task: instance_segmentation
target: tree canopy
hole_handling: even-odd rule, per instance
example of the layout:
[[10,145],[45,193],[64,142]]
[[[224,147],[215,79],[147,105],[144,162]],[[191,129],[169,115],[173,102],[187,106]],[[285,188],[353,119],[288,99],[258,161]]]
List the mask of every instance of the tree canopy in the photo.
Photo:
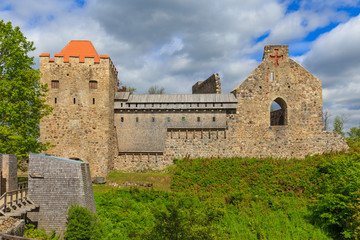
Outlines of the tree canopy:
[[26,157],[29,152],[38,152],[46,149],[49,145],[39,142],[40,130],[40,119],[51,112],[51,107],[45,103],[46,99],[45,93],[47,90],[47,86],[40,83],[40,71],[32,68],[34,64],[34,57],[30,57],[28,54],[35,49],[33,42],[27,40],[18,26],[13,28],[11,22],[5,23],[2,19],[0,22],[0,124],[0,153],[15,154],[21,157]]
[[155,85],[153,86],[151,86],[148,90],[148,94],[164,94],[165,90],[163,87],[159,87]]

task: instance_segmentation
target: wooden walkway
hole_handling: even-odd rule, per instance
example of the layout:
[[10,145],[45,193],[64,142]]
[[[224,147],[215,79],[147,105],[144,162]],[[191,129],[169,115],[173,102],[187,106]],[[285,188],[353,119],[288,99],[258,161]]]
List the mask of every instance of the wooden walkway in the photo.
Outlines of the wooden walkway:
[[30,198],[28,196],[28,189],[27,182],[23,183],[19,183],[18,185],[18,189],[16,190],[5,192],[0,198],[0,217],[2,216],[6,218],[9,217],[21,216],[25,214],[30,211],[34,210],[38,206],[32,202]]

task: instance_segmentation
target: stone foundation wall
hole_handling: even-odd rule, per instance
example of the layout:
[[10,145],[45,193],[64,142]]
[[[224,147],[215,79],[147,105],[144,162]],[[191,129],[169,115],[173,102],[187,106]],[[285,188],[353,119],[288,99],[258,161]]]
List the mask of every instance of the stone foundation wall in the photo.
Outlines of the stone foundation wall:
[[157,154],[142,152],[144,153],[122,153],[117,156],[114,160],[113,170],[124,171],[130,171],[145,170],[149,169],[154,170],[161,170],[174,163],[172,158],[168,158],[161,153]]

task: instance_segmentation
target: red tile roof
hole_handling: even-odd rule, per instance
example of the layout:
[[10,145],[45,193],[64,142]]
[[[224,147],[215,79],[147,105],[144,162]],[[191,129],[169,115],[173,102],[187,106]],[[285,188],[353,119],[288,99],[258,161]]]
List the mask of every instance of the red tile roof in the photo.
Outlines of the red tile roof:
[[91,42],[92,41],[84,40],[71,40],[61,51],[60,53],[56,54],[53,55],[56,57],[64,57],[64,62],[69,62],[69,57],[79,57],[79,62],[85,62],[85,57],[89,57],[94,58],[94,62],[96,63],[100,63],[100,58],[94,47]]

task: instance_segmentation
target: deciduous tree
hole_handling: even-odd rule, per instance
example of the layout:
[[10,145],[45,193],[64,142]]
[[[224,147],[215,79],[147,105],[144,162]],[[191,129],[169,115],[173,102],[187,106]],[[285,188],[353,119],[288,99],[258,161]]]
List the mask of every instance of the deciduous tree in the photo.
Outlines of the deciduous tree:
[[27,55],[35,49],[33,42],[27,40],[18,26],[13,28],[11,22],[5,23],[2,19],[0,22],[0,125],[0,153],[16,154],[21,157],[25,157],[30,152],[38,152],[45,149],[50,145],[39,142],[39,124],[42,117],[50,113],[51,107],[45,104],[45,98],[46,86],[40,83],[40,71],[32,68],[34,64],[34,58]]
[[161,88],[155,85],[153,86],[151,86],[148,90],[148,94],[164,94],[165,90],[162,86]]

